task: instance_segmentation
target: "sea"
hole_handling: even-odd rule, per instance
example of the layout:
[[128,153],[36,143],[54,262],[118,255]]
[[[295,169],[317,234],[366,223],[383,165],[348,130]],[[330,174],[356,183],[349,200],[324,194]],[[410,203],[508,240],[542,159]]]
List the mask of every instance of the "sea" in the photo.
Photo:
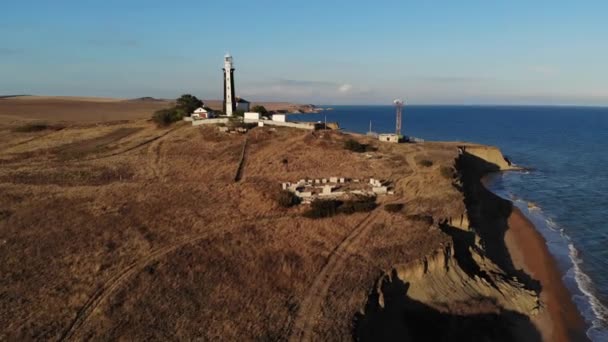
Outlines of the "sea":
[[[404,106],[402,134],[431,141],[459,141],[480,143],[497,146],[514,163],[527,169],[527,171],[498,173],[489,177],[490,190],[503,197],[512,200],[533,223],[545,239],[562,272],[564,281],[588,326],[587,334],[592,341],[608,341],[608,107],[531,106]],[[393,133],[395,129],[395,108],[391,106],[320,106],[334,108],[315,114],[302,114],[290,115],[290,121],[317,121],[338,122],[342,130],[366,134],[370,130],[379,133]]]

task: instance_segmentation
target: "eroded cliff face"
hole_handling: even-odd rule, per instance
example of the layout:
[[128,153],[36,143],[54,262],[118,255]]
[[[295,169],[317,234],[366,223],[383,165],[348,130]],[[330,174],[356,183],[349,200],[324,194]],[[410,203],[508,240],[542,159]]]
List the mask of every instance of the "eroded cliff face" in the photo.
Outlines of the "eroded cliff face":
[[438,218],[440,222],[436,228],[451,237],[452,243],[439,248],[433,253],[419,260],[405,264],[398,264],[379,278],[369,297],[367,305],[354,320],[354,334],[356,340],[438,340],[527,341],[539,341],[541,337],[529,318],[539,311],[539,291],[534,280],[514,268],[504,244],[504,232],[512,204],[496,196],[482,186],[479,179],[488,172],[513,168],[497,148],[484,146],[462,147],[455,163],[459,175],[454,184],[463,194],[466,210],[460,217]]
[[[448,246],[443,250],[413,264],[395,266],[394,272],[402,281],[406,281],[410,284],[408,294],[410,298],[424,303],[439,310],[449,309],[453,303],[461,304],[478,297],[493,298],[497,306],[524,314],[534,314],[538,306],[538,298],[533,291],[525,289],[524,285],[511,278],[495,264],[488,259],[481,250],[473,246],[461,246],[456,249],[452,246]],[[381,295],[381,286],[378,286],[379,291]],[[464,240],[456,243],[463,244]],[[386,278],[379,281],[386,282]]]
[[496,167],[500,170],[510,170],[517,169],[502,153],[498,148],[493,146],[473,145],[464,145],[459,148],[462,152],[473,156],[493,165],[493,167]]

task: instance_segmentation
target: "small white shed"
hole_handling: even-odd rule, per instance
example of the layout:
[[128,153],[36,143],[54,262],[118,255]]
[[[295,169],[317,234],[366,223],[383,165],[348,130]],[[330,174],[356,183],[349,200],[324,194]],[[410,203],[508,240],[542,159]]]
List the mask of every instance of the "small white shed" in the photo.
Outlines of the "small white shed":
[[244,115],[244,119],[253,120],[259,120],[260,118],[260,113],[254,112],[245,112]]
[[381,141],[395,143],[399,143],[399,136],[396,134],[379,134],[377,138]]
[[206,109],[202,107],[198,107],[200,108],[195,109],[191,116],[194,119],[205,119],[212,118],[213,116],[213,112]]
[[286,122],[287,120],[287,115],[283,114],[276,114],[272,115],[272,121],[282,122]]

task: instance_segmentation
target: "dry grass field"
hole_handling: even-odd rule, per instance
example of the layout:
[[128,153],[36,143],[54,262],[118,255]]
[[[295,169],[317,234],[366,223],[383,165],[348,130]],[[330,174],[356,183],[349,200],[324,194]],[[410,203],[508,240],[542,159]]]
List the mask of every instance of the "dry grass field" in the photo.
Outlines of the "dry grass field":
[[53,121],[63,121],[85,123],[93,123],[124,120],[145,119],[149,118],[154,111],[169,107],[172,102],[161,100],[135,100],[104,98],[68,97],[24,96],[0,98],[0,118],[4,121],[13,119],[23,119]]
[[[146,99],[126,99],[83,97],[60,97],[38,96],[17,96],[13,97],[0,98],[0,120],[6,121],[19,119],[24,120],[63,121],[73,123],[93,123],[143,119],[149,119],[154,111],[172,106],[173,102],[168,100]],[[301,105],[281,102],[259,102],[251,105],[261,104],[271,111],[282,110],[295,111],[299,109]],[[222,110],[222,102],[218,100],[204,100],[205,104],[216,110]]]
[[[455,143],[381,144],[366,137],[355,138],[378,148],[376,152],[356,153],[343,149],[347,134],[258,127],[243,135],[222,133],[214,127],[192,127],[183,122],[162,130],[146,120],[92,123],[85,122],[106,115],[102,121],[133,118],[162,104],[121,102],[122,109],[111,113],[91,110],[85,100],[59,114],[41,112],[36,118],[64,120],[82,112],[86,119],[31,129],[31,121],[12,117],[23,112],[8,111],[0,101],[0,214],[0,340],[116,340],[194,340],[352,340],[354,317],[363,311],[376,281],[395,265],[418,261],[451,244],[452,238],[438,228],[438,222],[462,215],[465,210],[462,196],[445,170],[452,167],[458,154]],[[378,208],[368,213],[358,213],[315,220],[303,217],[304,205],[284,209],[276,201],[281,181],[332,177],[385,179],[393,184],[396,194],[378,198]],[[234,182],[244,139],[248,140],[242,180]],[[402,203],[404,208],[396,213],[384,210],[385,203]],[[39,107],[59,106],[62,100],[52,100]]]

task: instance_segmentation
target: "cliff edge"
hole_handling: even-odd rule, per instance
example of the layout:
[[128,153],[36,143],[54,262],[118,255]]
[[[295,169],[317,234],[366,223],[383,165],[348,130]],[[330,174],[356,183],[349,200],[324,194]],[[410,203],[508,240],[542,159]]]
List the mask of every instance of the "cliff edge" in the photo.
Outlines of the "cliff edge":
[[497,148],[488,146],[468,145],[459,147],[459,154],[455,161],[457,175],[453,185],[463,194],[466,210],[461,217],[449,218],[437,223],[436,228],[451,237],[451,243],[424,258],[405,264],[398,264],[379,278],[364,309],[354,319],[354,335],[357,340],[446,340],[521,341],[538,341],[542,339],[540,332],[531,320],[541,308],[539,283],[524,272],[514,266],[504,240],[508,219],[513,209],[512,204],[488,191],[481,183],[480,178],[488,172],[516,169]]

